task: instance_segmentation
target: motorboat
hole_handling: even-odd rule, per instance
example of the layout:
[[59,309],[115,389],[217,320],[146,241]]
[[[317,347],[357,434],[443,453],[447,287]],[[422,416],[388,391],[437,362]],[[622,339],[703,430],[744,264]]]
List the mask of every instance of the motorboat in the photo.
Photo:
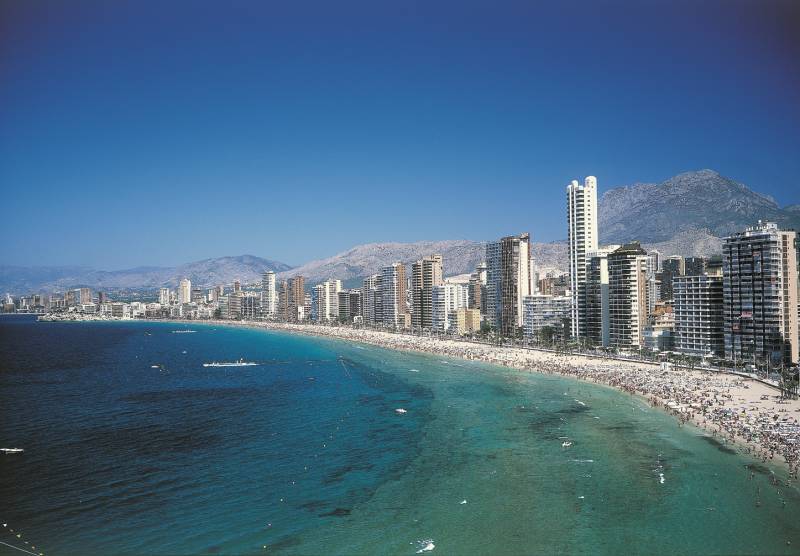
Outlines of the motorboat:
[[252,366],[256,366],[260,363],[246,361],[241,358],[239,360],[231,362],[220,362],[214,361],[207,363],[203,363],[203,367],[235,367]]

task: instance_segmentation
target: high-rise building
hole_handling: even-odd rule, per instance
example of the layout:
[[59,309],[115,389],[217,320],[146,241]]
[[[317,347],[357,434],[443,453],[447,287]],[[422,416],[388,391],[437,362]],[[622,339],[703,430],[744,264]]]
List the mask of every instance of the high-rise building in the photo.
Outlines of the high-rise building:
[[159,293],[159,304],[166,306],[170,304],[170,288],[160,288]]
[[260,296],[254,292],[243,292],[239,292],[240,306],[240,314],[242,318],[251,320],[259,316],[260,308]]
[[572,298],[571,334],[575,338],[579,338],[584,328],[585,303],[583,299],[585,293],[586,265],[586,254],[597,250],[598,244],[597,178],[593,176],[587,176],[584,181],[584,185],[580,185],[575,179],[567,187],[567,211],[568,233],[570,287]]
[[288,305],[289,291],[288,280],[281,280],[279,289],[278,294],[278,313],[281,319],[288,321],[289,319],[289,312]]
[[233,284],[233,291],[234,293],[238,293],[241,292],[241,283],[239,280],[235,280]]
[[261,298],[262,316],[271,317],[275,315],[278,309],[277,304],[276,278],[275,272],[268,270],[263,273],[261,287],[262,285]]
[[482,262],[476,267],[476,271],[470,275],[469,286],[469,308],[477,309],[483,313],[483,298],[485,298],[486,282],[486,264]]
[[203,303],[205,299],[205,295],[202,288],[191,288],[191,302],[199,304],[199,303]]
[[81,305],[90,304],[92,303],[92,292],[90,288],[80,288],[78,291],[79,295],[79,299],[78,303]]
[[328,321],[337,320],[339,316],[339,297],[338,295],[341,290],[341,280],[328,280],[315,286],[313,290],[312,299],[312,313],[316,321]]
[[362,316],[362,290],[358,289],[344,290],[338,292],[338,319],[342,322],[353,322],[354,318]]
[[382,296],[381,291],[381,282],[382,278],[381,274],[375,274],[364,279],[362,289],[362,313],[364,318],[364,322],[369,325],[383,324]]
[[673,300],[672,280],[678,276],[683,276],[685,273],[685,262],[683,257],[679,256],[670,256],[663,260],[661,264],[661,271],[658,277],[660,281],[660,300]]
[[191,282],[188,278],[184,278],[180,280],[178,290],[178,303],[181,304],[189,303],[191,300]]
[[744,360],[758,365],[767,364],[793,363],[798,361],[798,264],[796,232],[779,230],[776,224],[760,222],[756,225],[724,239],[723,248],[723,299],[725,356],[729,359]]
[[608,269],[608,255],[620,247],[619,245],[610,245],[586,253],[586,282],[584,296],[585,309],[584,328],[584,337],[589,344],[607,347],[610,345],[609,282]]
[[448,332],[453,331],[456,324],[456,311],[461,308],[466,308],[468,304],[468,288],[465,284],[457,283],[445,283],[432,287],[431,292],[432,313],[431,316],[432,321],[431,328],[439,332]]
[[382,308],[383,323],[388,326],[395,327],[404,327],[405,325],[407,311],[406,300],[406,285],[405,268],[402,263],[398,262],[383,268],[381,272],[381,286]]
[[722,275],[693,274],[673,278],[673,293],[675,326],[674,349],[680,352],[700,356],[709,355],[724,356],[723,281]]
[[424,257],[412,264],[411,290],[412,294],[412,326],[428,329],[432,328],[432,289],[443,284],[443,275],[442,256],[438,254]]
[[637,348],[643,344],[643,332],[648,320],[647,277],[647,254],[636,241],[622,246],[608,255],[609,297],[609,345],[621,349]]
[[305,295],[305,280],[303,276],[296,276],[289,279],[287,283],[287,320],[291,322],[296,322],[304,320],[307,313]]
[[514,336],[522,325],[523,311],[522,303],[523,297],[531,294],[530,259],[530,237],[527,232],[517,236],[509,236],[487,244],[486,249],[487,280],[486,291],[486,320],[489,325],[499,331],[502,336]]

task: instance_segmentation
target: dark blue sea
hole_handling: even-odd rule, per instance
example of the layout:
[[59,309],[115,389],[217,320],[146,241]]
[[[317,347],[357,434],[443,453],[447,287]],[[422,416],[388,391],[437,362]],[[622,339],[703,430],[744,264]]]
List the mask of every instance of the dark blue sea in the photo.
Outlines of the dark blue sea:
[[[768,478],[782,470],[763,467],[627,394],[567,379],[513,371],[471,362],[397,352],[331,340],[242,328],[151,322],[83,323],[40,323],[27,316],[0,316],[0,447],[24,447],[24,453],[0,455],[0,554],[22,554],[8,545],[47,555],[130,554],[443,554],[797,553],[800,548],[800,496],[792,487],[776,492]],[[245,367],[204,367],[202,363],[242,358],[260,365]],[[574,442],[570,449],[561,448],[562,437]]]

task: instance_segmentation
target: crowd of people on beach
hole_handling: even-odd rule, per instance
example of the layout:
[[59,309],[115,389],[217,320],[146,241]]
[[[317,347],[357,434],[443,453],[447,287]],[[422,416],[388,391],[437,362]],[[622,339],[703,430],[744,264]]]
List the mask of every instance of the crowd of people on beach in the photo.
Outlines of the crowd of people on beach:
[[573,354],[560,354],[538,350],[482,344],[348,327],[333,327],[299,324],[250,322],[255,326],[330,337],[370,344],[392,349],[423,352],[478,361],[528,371],[568,376],[612,387],[647,399],[652,406],[660,408],[676,416],[682,424],[692,423],[707,430],[722,443],[734,446],[766,463],[781,457],[788,465],[790,476],[796,479],[800,470],[800,425],[796,414],[800,412],[800,401],[781,399],[778,391],[766,385],[735,375],[702,370],[674,369],[644,362],[610,360]]

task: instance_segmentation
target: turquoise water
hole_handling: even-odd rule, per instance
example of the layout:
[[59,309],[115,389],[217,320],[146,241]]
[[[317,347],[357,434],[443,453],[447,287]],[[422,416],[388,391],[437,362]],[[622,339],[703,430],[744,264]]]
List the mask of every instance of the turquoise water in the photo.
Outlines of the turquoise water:
[[[800,495],[792,488],[770,486],[769,469],[754,465],[755,479],[745,467],[752,462],[626,393],[565,379],[508,370],[471,362],[397,352],[327,340],[254,330],[192,325],[193,334],[171,333],[186,326],[163,323],[37,323],[24,317],[0,318],[0,446],[25,448],[25,454],[0,457],[0,519],[49,554],[413,554],[432,543],[434,554],[596,553],[796,553],[800,543]],[[202,362],[242,357],[263,363],[258,367],[204,368]],[[0,540],[20,546],[20,540],[0,530]],[[20,553],[0,545],[0,554]]]

